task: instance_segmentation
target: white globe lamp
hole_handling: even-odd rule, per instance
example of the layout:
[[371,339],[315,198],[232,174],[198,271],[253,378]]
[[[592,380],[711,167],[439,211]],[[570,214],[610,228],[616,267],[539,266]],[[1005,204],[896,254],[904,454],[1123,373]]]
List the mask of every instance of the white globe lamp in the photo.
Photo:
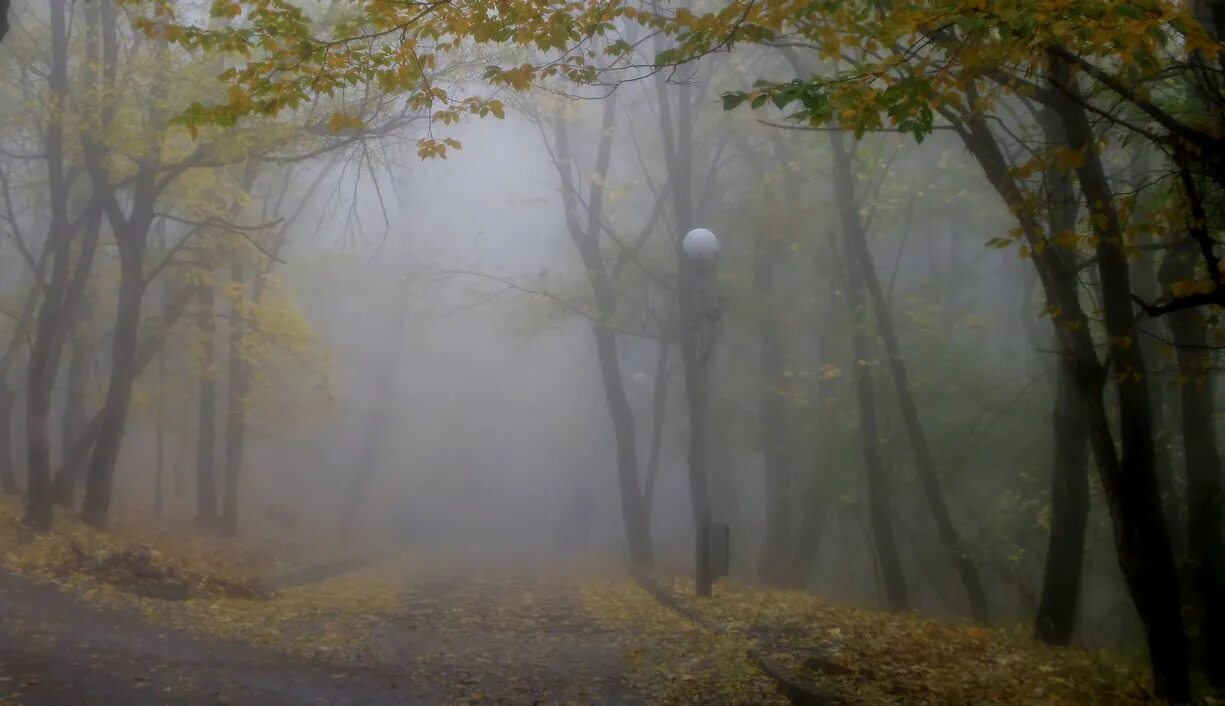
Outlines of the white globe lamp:
[[720,245],[717,237],[711,230],[704,228],[695,228],[687,233],[682,241],[681,247],[683,255],[690,263],[699,268],[708,268],[717,260],[720,250]]

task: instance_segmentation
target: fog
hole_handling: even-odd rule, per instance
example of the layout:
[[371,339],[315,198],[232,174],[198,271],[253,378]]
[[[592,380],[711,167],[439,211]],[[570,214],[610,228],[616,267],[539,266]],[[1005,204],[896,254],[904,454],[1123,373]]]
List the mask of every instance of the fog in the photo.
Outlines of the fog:
[[[388,34],[377,7],[307,7],[305,29],[263,24],[295,13],[170,3],[171,10],[56,0],[12,11],[12,32],[0,35],[0,555],[0,596],[22,625],[73,614],[63,596],[84,596],[82,626],[121,618],[106,659],[147,661],[140,632],[167,625],[184,654],[234,654],[181,696],[240,693],[250,703],[283,703],[259,685],[307,684],[292,703],[541,702],[799,703],[813,684],[878,703],[1115,703],[1218,694],[1224,622],[1212,599],[1225,585],[1216,377],[1220,161],[1201,142],[1221,127],[1174,93],[1220,108],[1219,75],[1203,88],[1204,54],[1140,78],[1115,67],[1116,50],[1059,37],[1011,48],[1056,47],[1036,60],[1010,58],[1012,25],[975,40],[996,65],[980,72],[925,30],[913,50],[866,48],[920,31],[878,11],[875,30],[831,10],[783,8],[779,34],[762,39],[716,12],[698,23],[688,9],[618,14],[592,36],[565,25],[578,8],[498,10],[510,40],[417,18],[413,40]],[[59,627],[41,644],[0,628],[0,685],[21,679],[21,703],[137,703],[98,666],[73,681],[38,669],[68,669],[81,655],[44,646],[102,639]],[[583,39],[561,52],[516,12]],[[1157,108],[1119,86],[1162,82]],[[976,38],[978,17],[964,8],[947,30]],[[166,694],[185,667],[170,663],[151,683]],[[332,683],[298,661],[371,681]],[[1061,46],[1101,65],[1078,75]],[[1188,48],[1221,44],[1176,25]],[[955,674],[917,687],[904,674]]]

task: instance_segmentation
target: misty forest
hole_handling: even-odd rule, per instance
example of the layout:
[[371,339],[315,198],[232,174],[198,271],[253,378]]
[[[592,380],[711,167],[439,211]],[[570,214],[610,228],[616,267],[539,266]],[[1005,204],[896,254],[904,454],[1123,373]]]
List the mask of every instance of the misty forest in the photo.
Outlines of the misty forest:
[[1089,704],[1225,703],[1225,392],[1215,386],[1225,333],[1225,3],[1220,0],[209,0],[0,0],[0,704],[400,704],[502,703]]

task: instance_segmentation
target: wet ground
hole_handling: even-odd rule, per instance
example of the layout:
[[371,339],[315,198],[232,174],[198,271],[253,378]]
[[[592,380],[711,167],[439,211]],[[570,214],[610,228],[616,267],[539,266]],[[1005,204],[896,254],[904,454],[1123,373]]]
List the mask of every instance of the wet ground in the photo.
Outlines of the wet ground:
[[212,640],[152,625],[130,612],[94,607],[58,590],[0,572],[0,702],[24,704],[133,704],[254,704],[262,705],[325,704],[435,704],[442,698],[438,692],[409,682],[407,675],[384,669],[338,671],[295,660],[277,653],[227,641]]
[[[404,610],[370,626],[366,649],[350,658],[324,664],[285,653],[155,625],[130,610],[99,607],[52,587],[0,571],[0,703],[51,704],[246,704],[254,705],[491,703],[640,702],[622,680],[618,635],[599,628],[584,612],[576,587],[535,567],[434,561],[429,571],[403,587]],[[296,639],[310,639],[308,624]]]

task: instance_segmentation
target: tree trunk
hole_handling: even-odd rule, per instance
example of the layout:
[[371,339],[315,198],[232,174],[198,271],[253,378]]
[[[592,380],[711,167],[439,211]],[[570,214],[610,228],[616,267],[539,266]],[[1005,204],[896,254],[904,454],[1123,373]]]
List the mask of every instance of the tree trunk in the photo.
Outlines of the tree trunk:
[[[1222,491],[1222,468],[1216,438],[1213,358],[1206,332],[1207,325],[1200,310],[1189,309],[1170,313],[1167,320],[1175,346],[1179,370],[1183,454],[1187,489],[1186,504],[1188,551],[1187,571],[1196,599],[1192,617],[1198,622],[1199,662],[1210,683],[1217,689],[1225,689],[1225,603],[1225,544],[1222,511],[1225,501]],[[1161,269],[1161,278],[1164,284],[1191,279],[1195,275],[1198,251],[1193,247],[1169,251]]]
[[[1087,418],[1090,442],[1110,513],[1119,565],[1146,630],[1156,690],[1162,697],[1185,700],[1189,687],[1186,669],[1186,642],[1178,607],[1177,580],[1151,466],[1146,473],[1133,456],[1121,463],[1102,394],[1107,374],[1098,358],[1086,316],[1080,302],[1076,272],[1059,248],[1048,241],[1009,170],[1008,162],[983,116],[975,111],[962,117],[942,111],[953,123],[987,177],[1017,219],[1033,255],[1033,260],[1055,320],[1061,351],[1072,370]],[[1124,441],[1133,429],[1123,428]],[[1170,597],[1175,601],[1171,612]]]
[[140,368],[138,353],[141,301],[144,289],[143,262],[149,220],[142,218],[131,224],[132,232],[117,235],[120,257],[120,281],[115,323],[110,380],[99,429],[87,473],[82,520],[92,527],[105,527],[111,503],[114,473],[125,429],[133,384]]
[[648,566],[653,565],[653,551],[645,502],[639,486],[639,474],[633,415],[625,391],[616,350],[616,336],[603,322],[594,322],[592,328],[605,396],[612,422],[617,452],[617,466],[622,515],[625,523],[630,559],[635,565]]
[[19,490],[12,455],[12,417],[15,399],[15,394],[7,387],[7,381],[0,380],[0,493],[8,495],[18,494]]
[[[1080,402],[1073,363],[1064,352],[1055,363],[1055,406],[1053,416],[1054,455],[1052,469],[1051,500],[1051,524],[1041,596],[1035,614],[1035,635],[1049,644],[1068,645],[1075,630],[1081,588],[1085,535],[1090,507],[1086,415]],[[1072,174],[1052,167],[1044,173],[1050,201],[1047,207],[1048,233],[1053,236],[1075,231],[1079,214],[1079,205]],[[1051,108],[1042,108],[1039,117],[1045,138],[1051,146],[1066,143],[1066,137],[1058,116]]]
[[165,456],[164,441],[164,417],[165,413],[164,396],[164,388],[166,376],[165,355],[159,357],[158,373],[157,377],[159,390],[155,410],[155,452],[154,483],[154,513],[158,518],[163,516]]
[[648,521],[648,526],[653,515],[652,509],[662,450],[662,441],[666,417],[667,389],[670,376],[668,365],[672,343],[667,333],[662,333],[659,341],[654,374],[652,423],[651,436],[643,492],[644,513]]
[[765,520],[766,526],[760,573],[763,580],[772,585],[786,582],[791,554],[792,525],[791,506],[792,496],[783,390],[785,384],[783,343],[773,297],[775,246],[770,240],[774,237],[759,230],[754,247],[754,289],[758,299],[759,391],[758,439],[764,458],[767,503]]
[[[85,425],[86,403],[93,353],[90,343],[79,335],[74,335],[72,343],[70,360],[68,366],[62,423],[61,452],[61,469],[67,468],[75,441],[80,438]],[[62,482],[58,473],[53,482],[53,495],[57,504],[65,508],[71,508],[75,502],[76,483]],[[89,308],[83,301],[77,326],[78,329],[89,314]],[[79,474],[73,474],[73,478],[80,478]]]
[[[238,533],[238,517],[239,485],[242,468],[245,443],[245,407],[248,390],[248,371],[243,349],[246,324],[241,310],[244,301],[240,293],[232,304],[229,322],[229,340],[227,401],[225,425],[224,496],[222,511],[222,528],[225,535],[234,536]],[[243,275],[240,263],[235,259],[231,266],[231,284],[240,288],[243,283]]]
[[[1179,701],[1190,699],[1187,644],[1182,615],[1178,575],[1161,503],[1153,436],[1153,427],[1146,366],[1136,335],[1129,267],[1122,232],[1111,189],[1097,150],[1092,129],[1085,109],[1066,94],[1053,91],[1051,107],[1058,112],[1066,130],[1069,147],[1084,156],[1076,170],[1098,244],[1096,252],[1106,332],[1110,341],[1118,403],[1122,453],[1117,478],[1110,479],[1125,512],[1121,517],[1119,556],[1125,573],[1134,574],[1133,593],[1147,636],[1157,695]],[[1074,90],[1065,79],[1067,72],[1055,82],[1069,90]],[[1055,59],[1055,72],[1067,70]]]
[[1080,595],[1085,536],[1089,510],[1088,455],[1086,417],[1069,363],[1061,359],[1056,367],[1056,399],[1053,417],[1054,459],[1051,496],[1051,524],[1041,597],[1035,619],[1035,635],[1045,642],[1058,645],[1068,645],[1075,629]]
[[[1162,511],[1176,560],[1186,556],[1188,539],[1186,535],[1187,526],[1183,511],[1185,500],[1176,483],[1176,470],[1171,454],[1171,423],[1166,411],[1166,377],[1159,372],[1146,375],[1152,420],[1154,465]],[[1159,274],[1151,261],[1142,258],[1134,263],[1133,289],[1146,301],[1159,301],[1161,297]],[[1150,336],[1136,335],[1135,341],[1146,361],[1158,359],[1157,347],[1159,342]],[[1129,188],[1140,189],[1153,168],[1145,163]],[[1149,241],[1153,245],[1164,245],[1164,237]]]
[[51,63],[48,79],[53,105],[49,113],[45,145],[50,206],[50,221],[47,240],[44,247],[52,250],[51,273],[44,288],[27,371],[26,408],[27,466],[28,482],[25,521],[34,531],[45,532],[51,529],[53,520],[50,469],[50,399],[58,364],[55,342],[57,330],[64,325],[61,308],[68,281],[71,253],[67,203],[69,195],[64,166],[64,128],[62,115],[67,103],[67,77],[68,61],[66,7],[64,0],[51,0],[49,16]]
[[837,163],[835,184],[844,244],[844,261],[843,274],[847,302],[852,320],[852,366],[858,407],[861,446],[869,496],[869,517],[887,608],[892,611],[907,610],[908,602],[905,579],[898,553],[893,529],[892,480],[882,460],[876,404],[876,386],[872,367],[868,363],[872,358],[871,344],[867,332],[867,313],[864,298],[864,282],[845,261],[850,259],[850,230],[861,226],[849,170],[849,157],[845,165],[840,133],[833,133]]
[[[598,315],[592,323],[592,328],[603,387],[613,427],[622,519],[625,526],[630,562],[648,567],[653,564],[653,552],[647,508],[640,482],[640,476],[634,419],[627,399],[618,359],[615,333],[607,324],[616,312],[616,299],[600,247],[600,221],[604,194],[603,181],[593,180],[588,198],[586,224],[581,221],[577,201],[578,189],[573,176],[574,160],[565,123],[559,120],[554,123],[557,154],[557,163],[568,230],[587,272]],[[611,97],[605,101],[595,164],[595,174],[607,175],[611,160],[613,135],[615,131],[615,100]]]
[[215,349],[214,301],[216,296],[210,283],[198,288],[199,309],[197,327],[202,340],[202,349],[200,355],[200,375],[198,389],[196,475],[196,497],[197,503],[195,523],[203,527],[216,527],[219,522],[215,460],[216,442],[216,385],[217,369]]
[[952,521],[938,474],[909,384],[906,366],[901,356],[890,310],[883,293],[859,215],[854,192],[854,175],[851,156],[843,147],[842,133],[831,133],[835,154],[835,181],[840,200],[846,199],[856,210],[842,209],[848,277],[853,278],[857,275],[862,279],[873,305],[878,330],[885,348],[903,422],[906,428],[920,482],[947,556],[957,572],[966,592],[971,612],[977,622],[986,623],[989,617],[987,600],[976,566],[966,551],[961,537]]

